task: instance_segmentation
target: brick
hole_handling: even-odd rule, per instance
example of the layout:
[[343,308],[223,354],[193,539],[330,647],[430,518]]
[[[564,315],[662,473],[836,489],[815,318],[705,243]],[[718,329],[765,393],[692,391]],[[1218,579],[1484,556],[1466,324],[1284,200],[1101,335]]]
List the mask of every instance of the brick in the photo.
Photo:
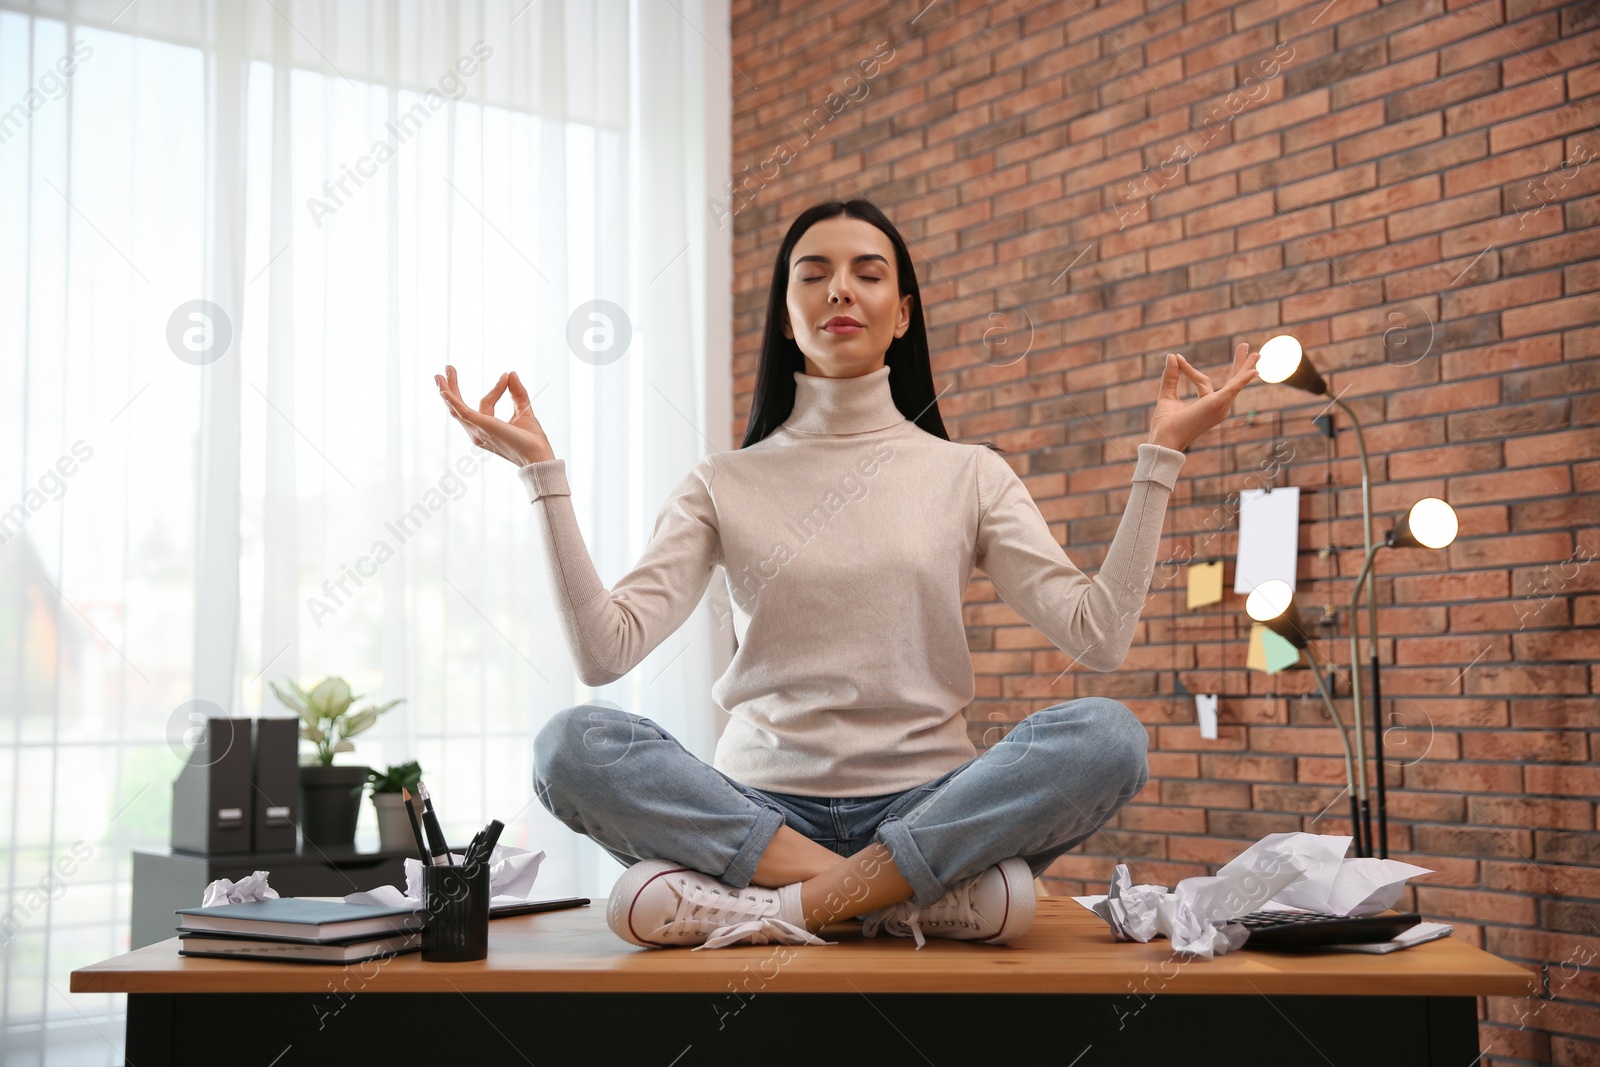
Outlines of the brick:
[[1533,847],[1529,854],[1541,861],[1582,864],[1587,867],[1600,866],[1600,833],[1565,833],[1553,829],[1545,830],[1535,831]]
[[1172,804],[1211,808],[1250,808],[1252,803],[1249,784],[1239,782],[1194,781],[1163,781],[1163,801]]
[[1120,811],[1115,820],[1117,827],[1130,830],[1166,833],[1204,833],[1206,829],[1206,813],[1203,809],[1129,804]]
[[1590,97],[1544,111],[1530,117],[1515,119],[1490,127],[1490,151],[1497,153],[1507,151],[1569,133],[1579,132],[1594,126],[1600,118],[1600,99]]
[[1346,167],[1381,156],[1390,154],[1397,149],[1411,148],[1426,143],[1438,142],[1444,132],[1442,120],[1438,112],[1430,112],[1402,121],[1385,124],[1381,129],[1343,139],[1336,145],[1336,160],[1339,167]]
[[[1523,54],[1529,49],[1559,37],[1559,24],[1556,16],[1548,14],[1535,18],[1525,19],[1503,27],[1493,26],[1476,13],[1478,19],[1476,35],[1440,49],[1440,71],[1441,75],[1514,55]],[[1460,15],[1469,16],[1464,10]]]
[[1423,760],[1404,767],[1404,784],[1407,789],[1472,793],[1520,793],[1523,789],[1523,769],[1520,765],[1503,763],[1446,762]]
[[1468,820],[1492,822],[1496,827],[1523,827],[1578,830],[1594,827],[1594,802],[1587,800],[1574,800],[1502,797],[1479,797],[1470,799]]
[[[1465,690],[1468,694],[1492,694],[1501,693],[1520,696],[1528,694],[1563,695],[1589,692],[1587,673],[1581,666],[1553,665],[1533,667],[1480,664],[1463,678]],[[1520,725],[1514,707],[1512,716],[1514,725]]]
[[1449,826],[1418,826],[1413,828],[1413,839],[1416,851],[1425,854],[1463,855],[1521,858],[1533,855],[1533,831],[1513,828],[1501,829]]
[[1451,918],[1463,918],[1484,922],[1530,926],[1535,923],[1536,912],[1533,900],[1529,897],[1506,893],[1484,892],[1428,886],[1424,883],[1416,886],[1417,909],[1430,918],[1437,917],[1446,921]]
[[[1439,111],[1451,105],[1478,98],[1500,88],[1499,69],[1488,65],[1460,72],[1445,78],[1437,78],[1438,58],[1436,53],[1426,53],[1403,63],[1396,63],[1366,78],[1375,78],[1391,70],[1405,70],[1407,74],[1403,89],[1392,83],[1374,86],[1383,90],[1374,94],[1384,98],[1387,118],[1392,121],[1406,118],[1430,111]],[[1365,79],[1353,79],[1339,88],[1353,86]],[[1346,93],[1340,95],[1339,100],[1355,99]],[[1420,77],[1410,81],[1413,72]]]
[[1282,186],[1275,191],[1276,209],[1286,212],[1372,190],[1377,186],[1375,165],[1367,162],[1302,181]]
[[1567,559],[1572,553],[1571,534],[1564,532],[1544,532],[1522,535],[1458,540],[1447,549],[1451,567],[1465,570],[1541,562],[1558,562]]
[[[1580,766],[1531,765],[1523,769],[1527,792],[1534,795],[1549,795],[1579,798],[1600,796],[1600,767]],[[1600,881],[1596,882],[1596,890],[1600,894]]]
[[1588,755],[1587,736],[1581,732],[1539,731],[1518,730],[1506,732],[1490,731],[1471,731],[1462,734],[1461,747],[1463,759],[1537,761],[1584,761]]

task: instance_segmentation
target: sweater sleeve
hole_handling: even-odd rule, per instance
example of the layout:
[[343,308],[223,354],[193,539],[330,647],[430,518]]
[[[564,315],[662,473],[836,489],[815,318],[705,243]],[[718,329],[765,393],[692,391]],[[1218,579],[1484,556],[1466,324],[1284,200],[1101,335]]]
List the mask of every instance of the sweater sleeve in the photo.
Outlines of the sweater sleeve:
[[562,458],[529,464],[517,469],[536,511],[535,524],[542,544],[549,583],[575,669],[585,685],[600,686],[623,677],[687,619],[703,597],[720,556],[720,540],[705,464],[698,465],[676,486],[659,513],[652,535],[637,564],[608,591],[599,577],[578,527]]
[[1116,670],[1127,656],[1153,574],[1167,502],[1185,457],[1181,451],[1142,442],[1132,477],[1132,487],[1123,516],[1097,576],[1091,580],[1067,557],[1021,479],[997,453],[983,448],[978,473],[979,511],[977,565],[992,581],[1002,599],[1057,647],[1094,671]]

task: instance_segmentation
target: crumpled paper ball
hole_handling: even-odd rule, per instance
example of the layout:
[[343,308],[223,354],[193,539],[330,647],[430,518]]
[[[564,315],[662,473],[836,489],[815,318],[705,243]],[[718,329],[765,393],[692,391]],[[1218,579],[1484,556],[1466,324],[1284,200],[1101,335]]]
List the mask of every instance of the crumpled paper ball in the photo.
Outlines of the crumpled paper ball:
[[236,904],[278,898],[279,894],[268,885],[269,872],[258,870],[237,882],[224,878],[213,881],[205,887],[201,907],[209,907],[227,904]]

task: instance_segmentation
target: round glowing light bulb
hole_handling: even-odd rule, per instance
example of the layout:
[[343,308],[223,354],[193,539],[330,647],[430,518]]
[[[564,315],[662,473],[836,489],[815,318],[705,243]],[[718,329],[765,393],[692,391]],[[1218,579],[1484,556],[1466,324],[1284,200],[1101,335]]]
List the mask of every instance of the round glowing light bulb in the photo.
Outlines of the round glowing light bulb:
[[1421,546],[1433,549],[1442,549],[1453,542],[1459,532],[1459,521],[1453,508],[1445,501],[1436,497],[1427,497],[1416,502],[1409,511],[1407,523],[1412,536]]
[[1299,365],[1303,354],[1302,346],[1293,335],[1283,334],[1272,337],[1262,345],[1256,369],[1261,380],[1273,384],[1284,382],[1292,375]]
[[1256,586],[1249,595],[1246,602],[1246,612],[1251,619],[1258,622],[1268,622],[1283,614],[1292,605],[1293,591],[1287,582],[1281,579],[1269,579]]

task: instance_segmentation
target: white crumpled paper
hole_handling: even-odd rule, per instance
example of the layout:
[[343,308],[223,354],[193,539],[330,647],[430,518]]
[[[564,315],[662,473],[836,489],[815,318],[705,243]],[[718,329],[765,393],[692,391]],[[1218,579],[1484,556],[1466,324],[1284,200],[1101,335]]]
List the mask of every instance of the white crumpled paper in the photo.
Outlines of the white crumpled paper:
[[1245,944],[1248,929],[1231,921],[1254,911],[1280,907],[1352,915],[1372,914],[1390,908],[1399,898],[1409,877],[1433,871],[1392,859],[1344,858],[1351,837],[1292,832],[1267,835],[1220,869],[1216,875],[1185,878],[1170,893],[1164,885],[1133,885],[1126,865],[1117,864],[1107,895],[1073,898],[1108,922],[1116,939],[1147,942],[1159,934],[1169,937],[1175,950],[1208,959]]
[[[525,902],[533,899],[533,886],[545,852],[534,853],[516,847],[497,844],[490,856],[490,907]],[[249,902],[279,897],[278,893],[268,885],[269,871],[257,871],[236,883],[228,879],[218,879],[205,887],[202,907]],[[420,903],[422,867],[420,860],[409,858],[405,861],[406,887],[404,891],[395,886],[381,886],[373,890],[347,894],[342,899],[348,903],[400,907],[414,906]],[[452,858],[458,866],[465,862],[465,856],[452,853]]]
[[[540,864],[545,857],[544,851],[533,852],[515,847],[497,844],[489,857],[491,907],[524,902],[534,899],[533,888]],[[415,906],[421,902],[422,863],[419,859],[409,858],[405,860],[406,887],[403,891],[397,886],[381,886],[373,890],[349,894],[342,898],[346,902],[398,907]],[[465,862],[464,856],[452,853],[452,858],[458,866]]]
[[269,871],[256,871],[237,882],[224,878],[213,881],[204,888],[201,907],[252,902],[260,900],[277,898],[279,894],[268,885]]

